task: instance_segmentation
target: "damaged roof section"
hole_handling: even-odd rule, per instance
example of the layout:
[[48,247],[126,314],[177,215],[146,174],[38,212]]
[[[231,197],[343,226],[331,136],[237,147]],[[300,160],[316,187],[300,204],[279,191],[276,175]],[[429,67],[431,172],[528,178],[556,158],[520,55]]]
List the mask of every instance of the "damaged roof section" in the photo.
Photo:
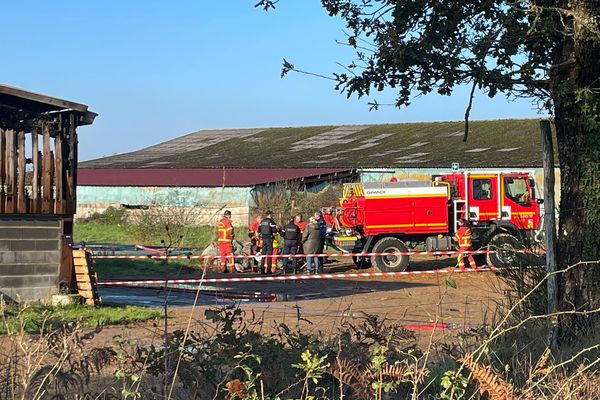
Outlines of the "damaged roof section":
[[88,110],[88,106],[86,105],[21,89],[6,85],[0,83],[0,121],[2,129],[11,129],[19,131],[29,131],[32,125],[35,121],[51,119],[62,113],[72,113],[77,115],[77,125],[80,126],[92,124],[97,114]]
[[541,167],[541,146],[538,119],[512,119],[507,120],[471,121],[468,142],[463,142],[464,121],[411,123],[372,125],[322,126],[251,129],[202,130],[137,151],[102,158],[81,163],[80,168],[124,168],[128,169],[149,168],[302,168],[318,167],[322,168],[421,167],[434,167],[447,168],[455,161],[465,168],[490,167]]

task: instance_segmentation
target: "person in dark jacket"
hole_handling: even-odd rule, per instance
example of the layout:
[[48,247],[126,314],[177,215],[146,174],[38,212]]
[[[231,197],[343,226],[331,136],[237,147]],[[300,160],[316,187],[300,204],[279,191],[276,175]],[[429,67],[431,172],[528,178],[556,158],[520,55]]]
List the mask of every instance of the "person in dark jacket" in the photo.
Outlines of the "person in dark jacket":
[[[262,246],[261,253],[263,257],[261,258],[260,267],[261,274],[271,274],[272,270],[273,258],[268,256],[270,256],[273,254],[273,243],[275,235],[278,231],[277,225],[276,224],[272,217],[272,212],[268,211],[265,218],[261,222],[259,226],[259,232],[261,236],[262,242]],[[267,270],[264,269],[265,259],[267,257]]]
[[[313,271],[318,274],[319,268],[319,258],[311,255],[318,253],[320,245],[320,233],[318,224],[314,218],[310,218],[309,223],[306,228],[303,234],[302,239],[303,246],[305,255],[307,253],[306,260],[306,273],[309,274]],[[314,261],[314,269],[310,269],[313,263]]]
[[[302,213],[298,213],[295,217],[294,223],[300,228],[300,235],[298,247],[298,254],[304,254],[304,251],[302,243],[302,235],[308,224],[308,221],[304,221]],[[303,270],[305,266],[305,258],[297,258],[297,271]]]
[[[314,213],[314,217],[319,227],[319,237],[320,243],[318,253],[323,253],[326,239],[327,231],[327,226],[326,222],[323,217],[322,211],[317,211]],[[319,262],[320,268],[318,272],[322,272],[323,267],[325,262],[325,257],[319,257]]]
[[[282,230],[282,235],[284,240],[283,245],[283,255],[293,255],[297,254],[299,245],[301,238],[301,232],[299,227],[295,223],[294,218],[290,218],[287,225],[284,226]],[[291,262],[291,270],[295,275],[297,264],[297,257],[292,257],[290,258],[286,258],[283,266],[284,272],[288,272]]]

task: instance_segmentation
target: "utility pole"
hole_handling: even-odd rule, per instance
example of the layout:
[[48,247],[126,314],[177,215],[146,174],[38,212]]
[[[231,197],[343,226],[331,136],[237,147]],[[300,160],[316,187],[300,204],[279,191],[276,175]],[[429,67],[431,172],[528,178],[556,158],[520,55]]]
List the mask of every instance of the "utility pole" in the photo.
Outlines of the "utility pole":
[[[556,313],[558,308],[558,292],[556,252],[556,236],[554,188],[555,183],[554,166],[554,153],[551,126],[549,120],[541,120],[540,124],[544,179],[544,226],[546,257],[546,268],[548,276],[547,283],[547,313],[551,315]],[[557,316],[549,316],[547,322],[547,344],[550,348],[553,354],[556,355],[558,350],[557,337],[558,329]]]

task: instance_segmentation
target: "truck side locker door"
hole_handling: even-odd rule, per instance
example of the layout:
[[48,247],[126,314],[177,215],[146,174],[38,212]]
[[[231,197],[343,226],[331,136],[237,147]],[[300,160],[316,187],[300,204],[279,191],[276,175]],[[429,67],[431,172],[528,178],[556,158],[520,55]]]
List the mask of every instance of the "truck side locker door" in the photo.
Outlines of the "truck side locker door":
[[497,220],[498,215],[498,176],[493,174],[477,175],[469,175],[468,189],[469,219],[479,221]]

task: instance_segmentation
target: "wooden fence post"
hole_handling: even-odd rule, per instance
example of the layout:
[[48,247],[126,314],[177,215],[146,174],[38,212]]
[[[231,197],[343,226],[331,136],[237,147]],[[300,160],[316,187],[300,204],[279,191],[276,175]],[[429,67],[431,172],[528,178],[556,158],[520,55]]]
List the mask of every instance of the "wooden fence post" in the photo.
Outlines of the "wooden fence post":
[[[546,264],[547,274],[550,274],[547,281],[547,313],[550,315],[556,313],[558,308],[558,289],[556,253],[556,236],[555,213],[554,186],[555,182],[554,169],[554,155],[552,134],[550,121],[546,120],[541,120],[540,126],[542,145],[544,180],[544,225],[546,257]],[[554,355],[556,355],[558,350],[557,337],[558,330],[557,317],[549,317],[547,323],[547,343]]]

